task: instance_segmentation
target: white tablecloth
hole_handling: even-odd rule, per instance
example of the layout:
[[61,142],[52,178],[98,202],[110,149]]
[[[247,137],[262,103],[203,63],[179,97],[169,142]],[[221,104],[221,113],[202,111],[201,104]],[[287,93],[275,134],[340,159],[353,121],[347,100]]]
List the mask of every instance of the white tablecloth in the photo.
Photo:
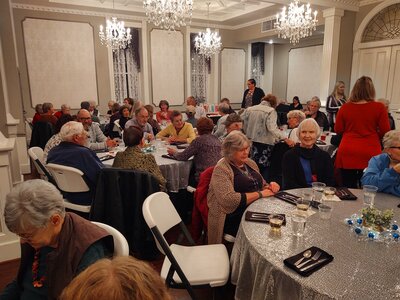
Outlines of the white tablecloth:
[[[158,165],[164,177],[167,181],[167,187],[168,191],[173,192],[177,192],[181,189],[185,189],[188,185],[190,171],[192,166],[192,160],[186,161],[179,161],[167,158],[163,158],[162,155],[167,153],[166,147],[160,147],[155,151],[150,154],[153,154]],[[111,167],[114,160],[110,159],[103,162],[104,165]],[[109,153],[97,153],[99,158],[106,156]],[[118,151],[123,151],[125,147],[120,147],[115,150]]]
[[[362,208],[362,202],[361,190],[351,190],[360,198],[356,201],[331,202],[329,205],[333,206],[332,218],[328,220],[322,220],[317,213],[308,218],[305,237],[297,238],[292,235],[291,224],[291,219],[287,217],[287,225],[282,228],[282,236],[278,238],[269,236],[270,226],[266,224],[246,221],[243,217],[231,256],[232,276],[232,283],[237,285],[235,299],[253,300],[264,299],[400,299],[400,242],[391,245],[370,241],[358,241],[343,220]],[[312,246],[317,246],[334,256],[334,261],[307,277],[302,277],[282,264],[284,259],[305,250]],[[262,212],[288,213],[293,210],[294,206],[272,197],[267,199],[260,199],[249,206],[248,210]],[[400,220],[400,209],[396,207],[400,201],[398,197],[385,194],[378,194],[375,199],[376,207],[380,209],[393,208],[395,213],[395,219]]]

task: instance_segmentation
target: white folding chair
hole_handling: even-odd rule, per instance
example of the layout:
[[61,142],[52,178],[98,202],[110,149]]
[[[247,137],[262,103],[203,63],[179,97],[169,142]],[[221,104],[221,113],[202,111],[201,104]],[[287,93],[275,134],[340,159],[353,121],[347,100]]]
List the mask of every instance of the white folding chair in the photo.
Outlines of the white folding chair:
[[129,246],[127,241],[123,235],[116,229],[109,225],[103,223],[97,222],[92,221],[92,223],[104,229],[111,235],[112,235],[114,243],[114,256],[129,256]]
[[32,160],[36,169],[41,177],[42,179],[46,179],[54,184],[54,180],[53,178],[45,166],[43,159],[43,149],[39,147],[32,147],[28,149],[28,154]]
[[[157,192],[147,197],[142,207],[144,219],[154,235],[158,249],[167,257],[164,260],[161,272],[161,277],[165,279],[168,286],[175,288],[186,288],[193,299],[196,299],[192,286],[209,286],[213,287],[222,286],[226,284],[228,280],[230,270],[229,265],[229,259],[227,251],[223,244],[195,246],[194,242],[188,231],[169,198],[168,194],[161,192]],[[174,244],[169,245],[164,236],[166,231],[178,224],[179,224],[185,236],[192,246],[185,246]]]
[[120,120],[118,119],[119,120],[115,120],[114,123],[113,130],[114,132],[118,132],[118,133],[121,138],[123,130],[124,129],[120,126],[119,122],[120,124]]
[[[46,166],[53,177],[59,189],[64,192],[71,193],[84,192],[88,192],[91,190],[83,178],[83,172],[78,169],[71,167],[61,165],[57,164],[50,163]],[[64,199],[65,207],[69,209],[86,213],[90,213],[91,205],[80,205],[69,202],[67,199]]]

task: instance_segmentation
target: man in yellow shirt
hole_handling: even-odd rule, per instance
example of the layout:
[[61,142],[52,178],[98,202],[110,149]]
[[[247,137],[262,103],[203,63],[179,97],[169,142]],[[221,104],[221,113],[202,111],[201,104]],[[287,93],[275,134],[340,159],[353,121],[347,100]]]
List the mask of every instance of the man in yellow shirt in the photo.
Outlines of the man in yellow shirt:
[[182,118],[182,114],[178,111],[173,111],[171,115],[171,123],[164,129],[158,133],[156,137],[169,142],[170,143],[190,143],[197,137],[191,124],[183,121]]

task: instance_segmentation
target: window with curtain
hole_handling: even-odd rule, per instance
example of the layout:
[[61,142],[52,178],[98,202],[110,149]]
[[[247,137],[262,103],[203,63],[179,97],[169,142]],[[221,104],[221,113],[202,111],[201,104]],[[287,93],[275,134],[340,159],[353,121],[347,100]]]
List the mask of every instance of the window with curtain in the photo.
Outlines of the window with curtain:
[[120,103],[122,103],[124,98],[130,97],[136,100],[141,99],[140,57],[139,48],[139,29],[131,28],[132,39],[130,44],[124,49],[113,52],[113,66],[114,74],[115,96],[115,100]]
[[262,86],[262,81],[264,73],[264,48],[265,44],[261,42],[257,43],[252,43],[251,46],[251,77],[256,80],[257,86]]
[[210,71],[211,71],[211,62],[201,55],[196,52],[194,44],[194,41],[197,34],[191,32],[190,36],[191,42],[190,60],[191,58],[191,88],[192,94],[196,99],[199,103],[203,103],[207,101],[207,89]]

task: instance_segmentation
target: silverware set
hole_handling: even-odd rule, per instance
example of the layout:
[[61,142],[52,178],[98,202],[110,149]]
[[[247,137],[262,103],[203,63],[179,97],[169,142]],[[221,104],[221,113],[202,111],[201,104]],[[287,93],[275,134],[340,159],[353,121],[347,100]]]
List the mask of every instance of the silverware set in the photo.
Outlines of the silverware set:
[[251,216],[253,218],[265,220],[269,220],[270,216],[265,214],[259,213],[252,213]]
[[336,195],[339,197],[343,197],[348,196],[348,193],[344,190],[337,189],[336,191]]
[[316,251],[312,257],[303,261],[306,258],[310,257],[312,255],[310,252],[310,255],[306,255],[308,250],[303,253],[303,257],[296,261],[294,265],[301,271],[305,271],[311,268],[320,264],[321,264],[327,260],[327,258],[325,258],[319,259],[322,253],[321,251]]

